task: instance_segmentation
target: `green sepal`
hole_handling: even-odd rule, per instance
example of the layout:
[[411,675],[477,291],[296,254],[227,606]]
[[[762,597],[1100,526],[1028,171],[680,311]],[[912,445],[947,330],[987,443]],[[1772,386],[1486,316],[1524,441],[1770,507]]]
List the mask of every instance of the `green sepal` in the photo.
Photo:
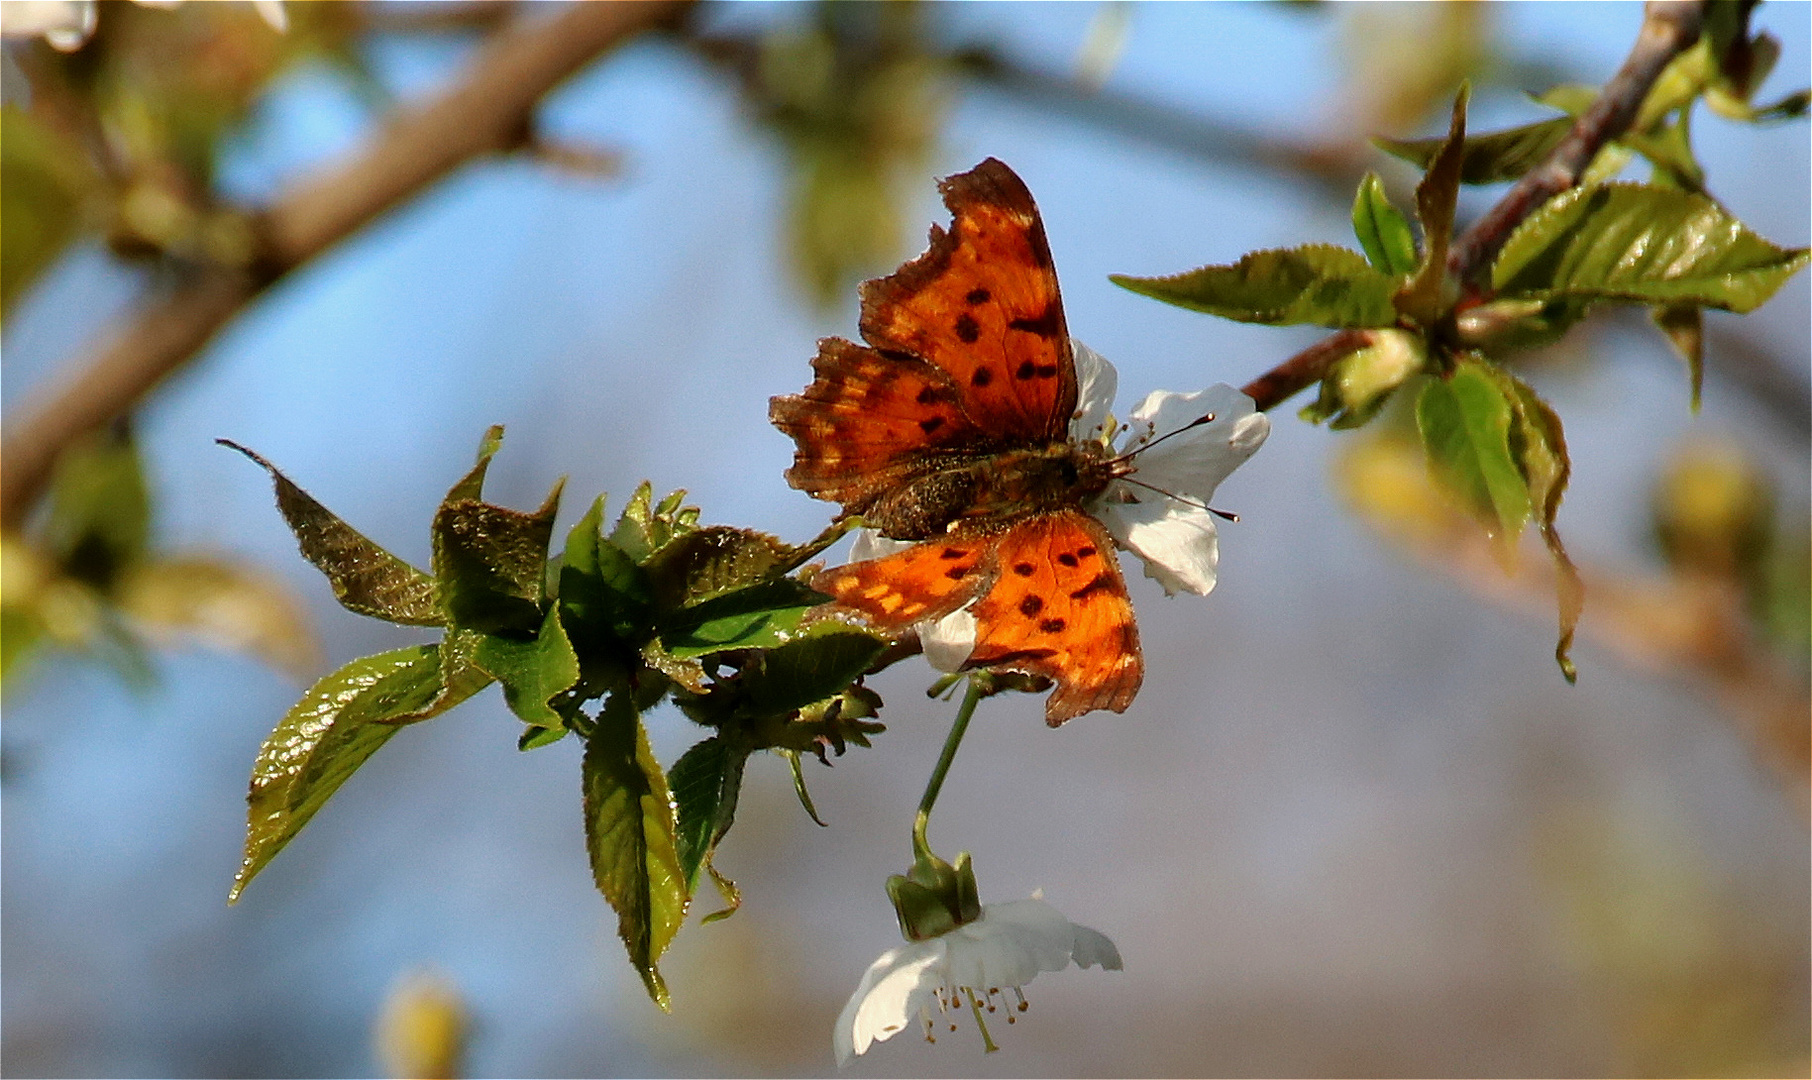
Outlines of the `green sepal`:
[[781,748],[775,751],[783,756],[788,761],[796,796],[810,819],[820,827],[828,827],[827,823],[821,819],[816,810],[805,780],[800,754],[797,750]]
[[1654,304],[1688,303],[1745,313],[1760,306],[1812,257],[1806,249],[1782,249],[1756,235],[1710,198],[1683,190],[1649,185],[1613,184],[1571,189],[1555,197],[1522,222],[1507,240],[1492,270],[1493,288],[1499,295],[1547,298],[1614,299]]
[[216,442],[241,453],[265,469],[273,480],[278,508],[297,539],[302,556],[327,577],[337,600],[350,611],[392,622],[411,625],[445,626],[436,580],[383,549],[336,516],[254,451],[222,438]]
[[1422,234],[1421,260],[1412,278],[1391,297],[1396,310],[1423,326],[1433,326],[1449,313],[1458,297],[1458,283],[1448,274],[1446,266],[1464,158],[1466,113],[1469,97],[1469,85],[1462,83],[1451,112],[1450,133],[1432,159],[1415,192],[1417,218]]
[[1381,329],[1371,332],[1371,344],[1339,359],[1323,378],[1318,399],[1300,410],[1299,417],[1311,423],[1328,422],[1333,429],[1349,429],[1364,425],[1381,409],[1394,390],[1406,380],[1428,368],[1427,346],[1419,334],[1399,330]]
[[[551,705],[554,699],[563,697],[580,679],[580,664],[563,627],[558,604],[549,607],[537,635],[528,640],[485,634],[476,650],[475,663],[501,684],[506,703],[517,717],[531,726],[552,730],[564,727],[564,713]],[[577,707],[577,701],[570,701],[566,712]]]
[[1352,218],[1355,234],[1373,268],[1392,277],[1415,271],[1417,260],[1414,238],[1408,220],[1392,203],[1376,173],[1368,172],[1359,185],[1352,209]]
[[961,851],[953,865],[927,851],[920,850],[908,874],[890,876],[886,889],[893,904],[902,934],[908,941],[923,941],[946,933],[981,917],[981,907],[970,854]]
[[474,467],[451,487],[442,503],[480,501],[489,464],[501,447],[505,429],[503,425],[491,425],[481,438]]
[[252,772],[245,853],[228,901],[235,902],[254,876],[295,836],[329,798],[401,725],[446,711],[484,684],[463,681],[451,686],[445,676],[442,653],[438,646],[420,645],[357,659],[317,681],[276,727],[262,747]]
[[443,502],[433,520],[433,563],[447,617],[453,624],[488,633],[533,634],[541,624],[549,544],[564,479],[556,482],[542,506],[531,514],[470,500]]
[[730,907],[716,917],[726,916],[741,903],[733,882],[716,872],[712,861],[717,847],[732,826],[749,750],[722,735],[705,739],[688,750],[668,773],[668,783],[676,805],[676,844],[688,891],[697,894],[701,875],[707,871]]
[[[1459,183],[1466,185],[1482,185],[1518,179],[1544,161],[1563,140],[1574,125],[1573,117],[1560,116],[1500,131],[1466,137],[1462,144],[1458,169]],[[1446,137],[1407,140],[1373,137],[1371,143],[1387,153],[1427,170],[1449,141]]]
[[1142,278],[1110,274],[1110,280],[1130,291],[1178,306],[1238,321],[1274,325],[1309,324],[1338,328],[1392,325],[1396,317],[1390,301],[1397,280],[1373,267],[1361,253],[1333,245],[1320,244],[1250,252],[1233,265],[1211,265],[1168,277]]
[[676,845],[674,805],[663,772],[651,752],[638,712],[626,694],[608,696],[587,742],[582,765],[583,801],[587,846],[596,885],[618,915],[618,933],[652,1000],[664,1011],[671,1010],[669,994],[656,964],[682,924],[690,898]]

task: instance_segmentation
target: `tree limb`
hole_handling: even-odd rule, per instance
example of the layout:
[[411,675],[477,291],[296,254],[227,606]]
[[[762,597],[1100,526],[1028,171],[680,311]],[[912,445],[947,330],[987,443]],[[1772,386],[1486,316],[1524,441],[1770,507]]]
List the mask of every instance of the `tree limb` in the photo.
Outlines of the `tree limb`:
[[42,493],[60,450],[73,439],[130,410],[147,393],[196,354],[243,306],[276,280],[474,158],[515,147],[531,129],[532,113],[543,95],[597,57],[644,30],[676,18],[688,5],[681,0],[651,0],[640,3],[575,3],[553,17],[499,31],[475,56],[462,78],[431,101],[401,109],[350,160],[304,180],[280,196],[260,218],[261,255],[251,274],[208,268],[125,319],[86,366],[65,376],[25,405],[23,417],[8,418],[0,455],[0,525],[16,529]]

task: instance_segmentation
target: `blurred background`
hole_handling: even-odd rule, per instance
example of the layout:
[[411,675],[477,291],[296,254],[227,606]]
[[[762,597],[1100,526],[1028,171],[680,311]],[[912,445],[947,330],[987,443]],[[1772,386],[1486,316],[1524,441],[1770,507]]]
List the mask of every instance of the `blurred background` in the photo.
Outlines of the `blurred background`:
[[[1474,131],[1545,117],[1524,92],[1609,78],[1635,38],[1640,4],[746,4],[640,9],[510,136],[326,249],[267,266],[256,208],[282,204],[390,137],[386,116],[461,88],[498,42],[567,13],[558,4],[101,4],[91,32],[47,44],[13,3],[5,16],[3,402],[7,428],[63,394],[134,314],[228,279],[223,329],[107,433],[63,454],[47,504],[5,536],[1,1069],[10,1075],[362,1075],[407,1068],[379,1048],[436,1021],[461,1030],[468,1076],[829,1074],[831,1022],[867,963],[899,940],[882,882],[908,863],[910,818],[954,708],[924,699],[930,669],[910,661],[877,678],[889,731],[827,768],[805,764],[824,829],[798,808],[783,760],[752,761],[736,828],[716,859],[746,897],[733,919],[685,930],[664,963],[676,1011],[658,1013],[625,959],[584,857],[575,741],[518,754],[516,724],[494,691],[392,740],[229,910],[249,769],[260,742],[309,681],[353,657],[430,638],[344,612],[296,550],[260,471],[213,439],[249,444],[364,533],[422,567],[432,512],[491,422],[509,426],[486,496],[522,508],[569,475],[562,533],[595,493],[685,487],[707,520],[808,539],[830,512],[783,482],[793,444],[766,423],[767,398],[804,387],[818,336],[855,333],[855,284],[918,252],[941,209],[932,181],[997,155],[1024,177],[1043,211],[1073,333],[1119,365],[1123,413],[1150,389],[1244,383],[1319,337],[1315,330],[1242,326],[1163,306],[1111,286],[1107,274],[1159,275],[1298,242],[1352,243],[1348,212],[1358,178],[1377,169],[1403,206],[1416,177],[1361,137],[1436,133],[1460,78],[1474,80]],[[1554,669],[1552,595],[1537,551],[1506,569],[1432,495],[1400,423],[1332,433],[1279,410],[1269,445],[1223,487],[1222,583],[1205,601],[1133,581],[1149,671],[1135,706],[1047,731],[1033,697],[988,701],[943,791],[932,842],[973,853],[985,901],[1032,892],[1117,941],[1126,971],[1046,974],[992,1056],[970,1026],[930,1047],[909,1033],[859,1059],[850,1075],[1802,1075],[1808,1070],[1807,625],[1809,288],[1802,273],[1752,317],[1708,316],[1704,409],[1691,413],[1684,367],[1645,319],[1598,317],[1521,368],[1565,420],[1575,474],[1559,523],[1590,587],[1573,688]],[[1713,193],[1762,236],[1791,247],[1808,237],[1807,129],[1737,125],[1700,111],[1693,132]],[[1812,7],[1781,2],[1755,12],[1783,53],[1762,101],[1803,88],[1812,49]],[[671,708],[649,716],[656,751],[669,765],[699,734]],[[1489,206],[1490,189],[1464,193],[1462,218]]]

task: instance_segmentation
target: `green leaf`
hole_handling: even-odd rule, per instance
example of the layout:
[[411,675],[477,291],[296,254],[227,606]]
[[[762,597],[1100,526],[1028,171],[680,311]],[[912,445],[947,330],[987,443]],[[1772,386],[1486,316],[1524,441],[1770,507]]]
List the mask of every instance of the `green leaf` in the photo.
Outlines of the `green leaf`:
[[556,483],[541,508],[529,514],[477,501],[443,502],[433,521],[433,563],[447,615],[454,624],[485,632],[532,634],[541,623],[548,548],[564,479]]
[[695,604],[667,615],[659,636],[666,652],[677,659],[689,659],[734,648],[769,648],[794,639],[806,614],[829,599],[793,579],[777,579]]
[[145,554],[150,530],[150,501],[138,452],[126,426],[117,425],[78,440],[58,457],[50,493],[50,507],[43,534],[44,543],[67,575],[105,591]]
[[608,539],[638,564],[644,563],[653,553],[663,547],[674,537],[690,531],[696,524],[698,508],[682,506],[685,491],[674,491],[657,505],[652,505],[652,486],[645,480],[637,489],[626,506]]
[[1493,269],[1493,286],[1500,295],[1616,299],[1655,304],[1690,303],[1743,313],[1759,307],[1789,278],[1808,263],[1807,249],[1781,249],[1756,235],[1708,197],[1686,191],[1646,185],[1616,184],[1571,189],[1554,198],[1524,221],[1509,237]]
[[252,773],[245,854],[228,901],[234,903],[255,875],[296,835],[329,798],[404,723],[447,710],[470,693],[449,695],[442,677],[441,653],[434,645],[413,646],[355,660],[317,682],[286,715],[262,746]]
[[1524,478],[1536,520],[1555,567],[1559,629],[1555,657],[1567,682],[1574,683],[1578,675],[1569,653],[1584,603],[1584,584],[1565,549],[1554,523],[1570,476],[1570,461],[1560,420],[1553,410],[1526,385],[1500,368],[1492,370],[1503,388],[1514,415],[1510,444],[1516,463]]
[[[690,892],[696,894],[701,873],[711,869],[715,849],[732,826],[749,751],[718,735],[701,741],[685,753],[669,772],[668,782],[676,804],[677,820],[677,850]],[[713,872],[712,876],[728,902],[736,904],[735,884]]]
[[1113,282],[1129,290],[1167,303],[1238,321],[1275,325],[1312,324],[1333,327],[1368,327],[1394,324],[1396,314],[1390,302],[1396,280],[1377,270],[1359,253],[1332,245],[1309,245],[1295,248],[1251,252],[1232,265],[1207,266],[1170,277],[1149,278],[1109,275]]
[[1700,406],[1703,375],[1703,310],[1694,304],[1668,304],[1654,307],[1651,311],[1652,321],[1666,336],[1687,365],[1689,377],[1691,409],[1696,413]]
[[1415,269],[1417,260],[1413,235],[1407,219],[1390,201],[1381,181],[1375,173],[1368,172],[1362,180],[1354,201],[1352,216],[1355,233],[1370,263],[1379,272],[1393,276],[1410,273]]
[[767,580],[787,560],[792,550],[772,536],[757,531],[712,525],[675,538],[647,560],[644,566],[658,608],[670,609],[692,604]]
[[1479,362],[1462,360],[1447,379],[1433,380],[1425,386],[1416,406],[1417,422],[1432,471],[1494,534],[1505,540],[1516,538],[1532,512],[1529,489],[1510,451],[1512,409],[1497,381]]
[[474,467],[451,488],[444,499],[444,503],[481,500],[483,485],[490,461],[500,449],[505,430],[503,425],[492,425],[486,431],[480,442]]
[[99,179],[73,133],[67,133],[10,102],[0,113],[5,135],[0,140],[0,172],[6,179],[0,187],[0,218],[6,222],[4,247],[0,247],[0,318],[10,317],[16,301],[81,231],[84,201],[99,188]]
[[529,725],[551,730],[564,727],[563,713],[550,706],[550,701],[573,687],[580,678],[579,661],[561,623],[558,605],[549,608],[537,636],[529,641],[494,635],[484,635],[474,657],[476,665],[500,683],[507,704],[515,715]]
[[587,743],[582,768],[587,847],[597,887],[619,916],[618,932],[653,1001],[664,1011],[670,1011],[670,998],[656,964],[683,921],[689,899],[684,872],[676,849],[674,808],[663,773],[652,755],[637,712],[625,694],[609,696]]
[[620,549],[600,535],[605,497],[600,496],[569,532],[560,572],[560,602],[567,630],[589,669],[606,661],[606,654],[618,652],[633,653],[647,637],[651,591],[646,574]]
[[278,508],[297,538],[302,555],[326,576],[339,603],[357,613],[403,624],[436,626],[445,624],[435,580],[361,535],[280,473],[270,462],[243,446],[224,439],[215,441],[239,452],[267,470],[273,480]]
[[[1542,163],[1573,127],[1574,121],[1571,116],[1560,116],[1496,132],[1472,136],[1465,139],[1460,150],[1459,182],[1466,185],[1479,185],[1515,180]],[[1445,138],[1400,140],[1374,136],[1370,141],[1381,150],[1428,170],[1449,140]]]
[[1453,106],[1448,137],[1432,159],[1426,173],[1415,191],[1417,215],[1423,238],[1422,260],[1413,278],[1393,295],[1394,308],[1425,326],[1434,325],[1451,310],[1458,297],[1458,285],[1448,273],[1446,267],[1464,155],[1466,110],[1469,99],[1469,86],[1463,83]]
[[742,673],[741,688],[751,715],[765,715],[789,713],[839,693],[864,672],[886,645],[874,635],[853,629],[834,628],[835,624],[822,624],[825,629],[791,643],[757,653],[755,661]]

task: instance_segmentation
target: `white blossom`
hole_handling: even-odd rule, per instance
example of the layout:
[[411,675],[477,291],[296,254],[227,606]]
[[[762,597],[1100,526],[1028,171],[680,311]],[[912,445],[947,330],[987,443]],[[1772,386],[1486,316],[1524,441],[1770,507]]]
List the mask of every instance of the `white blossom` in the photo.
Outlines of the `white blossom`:
[[833,1045],[839,1066],[913,1024],[920,1025],[930,1041],[935,1041],[933,1011],[938,1021],[954,1027],[954,1010],[970,1009],[980,1022],[982,1015],[1004,1007],[1009,1024],[1027,1007],[1021,988],[1041,972],[1061,970],[1071,964],[1121,971],[1122,959],[1112,942],[1100,932],[1073,923],[1035,894],[1031,899],[984,906],[980,917],[939,936],[893,948],[872,963],[840,1014],[833,1032]]
[[[0,0],[0,33],[9,38],[42,36],[50,45],[62,51],[72,51],[81,47],[93,33],[97,22],[98,8],[95,0]],[[270,27],[280,32],[288,30],[288,16],[281,0],[251,0],[256,11]],[[144,6],[165,9],[177,7],[183,0],[134,0]]]

